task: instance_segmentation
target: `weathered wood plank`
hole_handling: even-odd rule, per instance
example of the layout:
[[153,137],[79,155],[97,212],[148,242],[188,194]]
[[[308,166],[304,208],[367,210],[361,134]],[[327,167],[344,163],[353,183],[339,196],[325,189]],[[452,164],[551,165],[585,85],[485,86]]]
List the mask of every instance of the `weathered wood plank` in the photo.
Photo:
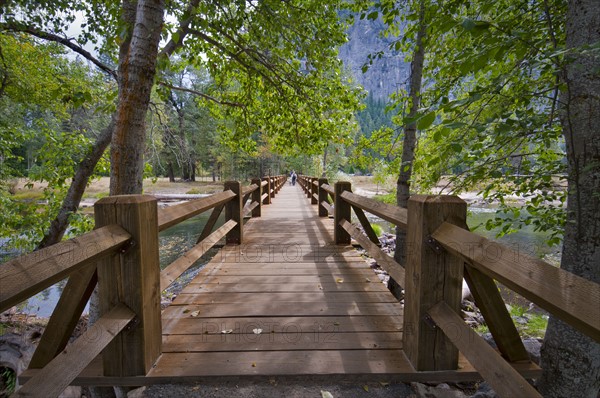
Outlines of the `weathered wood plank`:
[[364,212],[362,209],[356,206],[352,205],[352,208],[362,226],[364,231],[368,237],[370,241],[374,243],[375,245],[380,246],[380,242]]
[[211,213],[199,237],[198,238],[196,243],[200,242],[210,235],[220,216],[225,205],[226,204],[222,204],[215,207]]
[[460,198],[453,196],[440,196],[412,195],[408,202],[408,228],[406,240],[410,244],[406,251],[405,277],[404,344],[406,354],[417,371],[457,369],[458,363],[458,351],[445,334],[429,325],[425,319],[425,311],[440,301],[444,301],[456,311],[460,311],[464,262],[448,253],[438,251],[429,244],[430,234],[437,229],[440,224],[447,220],[454,220],[462,223],[466,223],[466,203]]
[[388,291],[384,284],[375,279],[371,283],[357,282],[347,282],[341,283],[331,282],[309,283],[292,283],[285,285],[278,284],[250,283],[234,283],[230,284],[216,283],[190,283],[186,288],[186,292],[239,292],[243,293],[264,292],[317,292],[321,291],[328,292],[337,292]]
[[253,316],[259,317],[264,315],[275,316],[369,316],[398,316],[402,314],[400,304],[396,303],[330,303],[326,302],[316,303],[304,303],[300,306],[294,303],[253,303],[239,303],[234,306],[226,304],[198,305],[172,305],[165,309],[162,314],[164,319],[174,318],[195,317],[207,318],[220,317]]
[[121,195],[103,198],[96,202],[94,206],[96,225],[118,224],[131,233],[134,244],[119,255],[103,258],[97,264],[100,311],[102,315],[110,311],[118,302],[127,305],[136,315],[138,322],[128,333],[118,335],[102,352],[107,376],[145,375],[160,354],[161,342],[160,276],[157,211],[157,203],[154,197],[147,195]]
[[353,332],[339,333],[339,327],[335,323],[324,327],[321,331],[316,326],[314,330],[302,330],[295,325],[287,325],[286,333],[270,333],[258,328],[250,329],[244,334],[223,333],[217,334],[213,333],[164,336],[163,343],[165,353],[186,352],[218,352],[271,351],[322,350],[360,350],[402,349],[402,332],[377,332],[359,333]]
[[63,391],[95,357],[99,355],[102,351],[129,323],[135,317],[135,313],[123,304],[119,304],[103,316],[60,355],[53,359],[47,366],[40,370],[22,387],[13,395],[17,397],[38,397],[42,398],[59,396]]
[[131,235],[118,225],[107,225],[76,238],[65,241],[4,263],[0,267],[0,313],[67,277],[71,273],[82,269],[107,255],[115,252],[131,239]]
[[529,361],[529,356],[527,352],[495,282],[491,278],[474,268],[467,266],[464,273],[464,277],[474,298],[476,305],[480,310],[499,350],[510,362],[523,361]]
[[350,192],[344,192],[341,196],[347,202],[364,210],[396,225],[402,228],[406,228],[407,224],[407,210],[399,207],[390,205],[368,198],[357,195]]
[[162,270],[160,274],[160,289],[161,291],[167,288],[173,282],[221,239],[236,225],[235,221],[230,220],[206,238]]
[[347,221],[345,219],[342,226],[362,247],[366,249],[369,253],[384,270],[402,286],[405,284],[405,271],[403,267],[386,254],[382,252],[380,248],[367,239],[357,228]]
[[43,368],[65,348],[97,283],[97,274],[95,265],[90,265],[83,269],[71,274],[64,288],[32,358],[29,364],[29,368]]
[[296,293],[288,292],[271,292],[249,293],[216,292],[194,293],[180,293],[172,303],[177,305],[202,304],[221,304],[246,303],[250,302],[262,304],[274,301],[280,303],[317,303],[321,302],[334,303],[395,303],[394,297],[386,292],[321,292],[300,292]]
[[458,348],[491,386],[500,396],[511,397],[542,397],[539,393],[515,370],[481,337],[464,323],[461,317],[444,302],[440,302],[428,311],[429,315],[448,337]]
[[561,269],[554,267],[537,258],[515,251],[510,248],[448,223],[444,223],[431,235],[437,242],[452,254],[458,256],[473,267],[560,318],[594,339],[600,342],[600,285]]
[[158,216],[158,230],[162,231],[185,220],[210,209],[229,202],[236,195],[232,192],[227,190],[226,191],[215,194],[211,196],[169,207],[160,209]]

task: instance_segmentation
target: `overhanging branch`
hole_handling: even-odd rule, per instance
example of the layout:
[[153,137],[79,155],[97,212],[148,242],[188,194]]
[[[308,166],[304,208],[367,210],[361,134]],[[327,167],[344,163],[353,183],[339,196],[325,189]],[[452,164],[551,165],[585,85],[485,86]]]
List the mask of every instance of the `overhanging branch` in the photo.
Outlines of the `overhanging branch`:
[[222,101],[216,98],[196,90],[191,89],[183,87],[175,86],[163,81],[162,81],[157,83],[170,89],[178,91],[187,92],[209,100],[218,104],[236,107],[245,108],[244,104],[226,101]]

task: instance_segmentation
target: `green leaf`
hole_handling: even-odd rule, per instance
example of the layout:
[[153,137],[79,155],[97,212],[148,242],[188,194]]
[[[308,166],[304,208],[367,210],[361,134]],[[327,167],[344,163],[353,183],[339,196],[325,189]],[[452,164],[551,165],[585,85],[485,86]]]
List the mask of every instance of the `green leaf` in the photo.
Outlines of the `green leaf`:
[[416,127],[420,130],[422,130],[426,129],[435,121],[436,115],[435,111],[431,111],[423,116],[418,122]]

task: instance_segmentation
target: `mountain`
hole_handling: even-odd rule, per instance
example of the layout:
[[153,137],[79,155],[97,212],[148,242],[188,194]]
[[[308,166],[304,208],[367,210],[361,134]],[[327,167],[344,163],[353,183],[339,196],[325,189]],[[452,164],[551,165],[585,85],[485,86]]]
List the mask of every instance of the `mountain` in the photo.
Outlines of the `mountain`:
[[[349,41],[340,48],[340,58],[358,82],[367,90],[374,100],[386,102],[389,95],[406,84],[410,71],[410,64],[404,61],[404,55],[399,52],[391,51],[389,47],[395,39],[382,37],[380,33],[386,28],[380,19],[376,20],[365,19],[361,20],[356,16],[354,24],[349,27],[348,32]],[[380,51],[384,52],[382,58],[374,60],[368,71],[363,74],[361,69],[368,60],[369,54],[375,54]]]

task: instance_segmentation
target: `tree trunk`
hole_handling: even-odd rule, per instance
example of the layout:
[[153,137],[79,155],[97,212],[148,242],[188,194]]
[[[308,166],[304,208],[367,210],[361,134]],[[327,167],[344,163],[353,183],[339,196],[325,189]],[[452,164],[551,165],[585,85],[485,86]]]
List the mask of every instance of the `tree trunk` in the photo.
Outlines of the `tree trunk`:
[[[596,0],[569,0],[566,30],[566,47],[573,50],[567,58],[567,63],[562,78],[567,88],[562,95],[561,121],[566,144],[568,165],[568,203],[561,268],[600,284],[600,198],[598,194],[600,189],[600,76],[598,69],[600,58],[597,51],[579,51],[584,47],[600,43],[600,3]],[[543,374],[539,384],[539,389],[545,397],[559,397],[572,396],[596,398],[600,388],[600,345],[551,315],[541,353]]]
[[168,177],[170,182],[175,182],[175,177],[173,167],[173,165],[171,161],[168,161],[167,166],[167,175]]
[[[418,30],[411,63],[411,72],[410,77],[408,117],[413,119],[417,114],[420,105],[420,100],[423,70],[425,55],[424,43],[426,32],[425,9],[425,2],[422,0],[419,3],[419,13]],[[415,121],[405,125],[404,132],[403,146],[399,176],[397,182],[397,190],[396,201],[397,205],[403,208],[407,208],[408,200],[410,196],[410,181],[412,174],[412,168],[417,139],[416,134],[417,127]],[[394,259],[401,264],[405,264],[406,232],[402,229],[396,226],[396,249],[394,255]],[[401,288],[391,277],[388,287],[395,297],[401,299]]]
[[77,211],[86,187],[90,177],[93,173],[95,167],[101,158],[110,142],[114,127],[114,116],[110,124],[100,135],[92,147],[90,151],[79,164],[76,171],[71,184],[63,201],[57,217],[52,221],[49,229],[37,247],[36,250],[52,245],[61,241],[69,224],[69,216]]
[[110,191],[111,195],[132,194],[138,194],[142,192],[144,161],[143,156],[146,136],[145,121],[155,74],[158,49],[164,14],[164,0],[138,0],[134,25],[127,55],[120,59],[118,71],[119,81],[119,97],[115,130],[111,143],[111,174]]

